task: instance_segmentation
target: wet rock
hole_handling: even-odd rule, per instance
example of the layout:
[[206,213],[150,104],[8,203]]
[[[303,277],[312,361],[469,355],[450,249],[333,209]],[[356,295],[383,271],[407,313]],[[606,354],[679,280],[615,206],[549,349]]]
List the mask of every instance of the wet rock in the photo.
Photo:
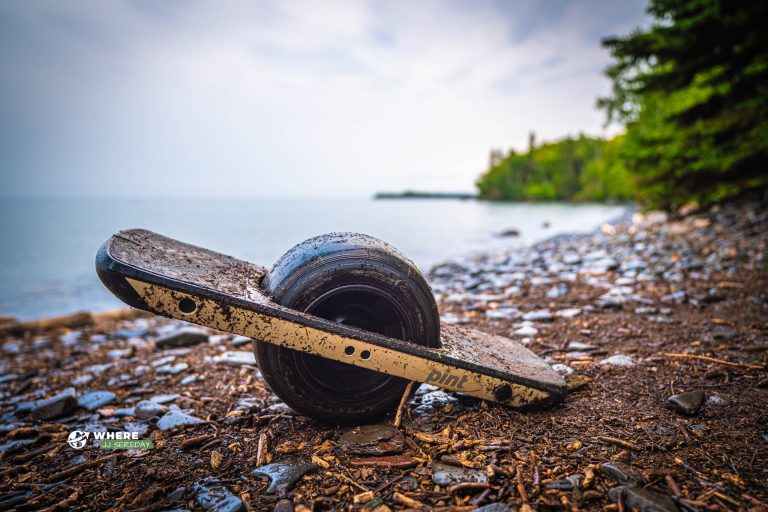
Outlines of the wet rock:
[[18,375],[14,373],[8,373],[6,374],[0,375],[0,384],[3,384],[8,383],[14,381],[18,378]]
[[25,426],[27,424],[18,422],[12,423],[4,423],[0,424],[0,436],[3,436],[17,429]]
[[626,297],[611,295],[607,294],[602,296],[595,302],[595,306],[601,309],[621,309],[628,300]]
[[714,327],[711,331],[703,336],[704,341],[716,343],[721,343],[730,341],[738,335],[738,331],[734,328],[726,325],[719,325]]
[[93,376],[89,374],[84,375],[80,376],[71,381],[72,386],[79,386],[84,385],[89,383],[93,380]]
[[[71,465],[76,465],[84,462],[87,460],[85,456],[83,454],[79,454],[75,456],[68,460],[68,464]],[[1,508],[0,508],[1,511],[3,509]]]
[[214,358],[214,361],[219,364],[230,366],[242,366],[247,365],[252,366],[256,366],[255,354],[251,351],[228,351]]
[[600,468],[601,473],[608,478],[612,479],[623,485],[644,483],[645,479],[639,470],[623,462],[608,462],[601,465]]
[[682,290],[672,293],[661,298],[662,303],[666,303],[681,304],[687,301],[688,297],[687,293],[683,290]]
[[36,401],[30,410],[30,414],[33,419],[40,420],[48,420],[62,417],[72,413],[76,410],[78,404],[75,389],[70,387],[56,395],[49,398]]
[[162,404],[149,400],[142,400],[135,405],[134,412],[134,416],[141,419],[148,419],[154,417],[159,417],[168,411],[168,407]]
[[0,498],[0,510],[22,510],[27,508],[27,504],[32,497],[32,491],[24,491],[22,492],[11,492]]
[[173,491],[165,497],[165,503],[172,504],[181,501],[184,497],[188,490],[184,487],[179,487]]
[[548,290],[546,296],[549,298],[559,298],[564,296],[569,293],[569,288],[567,284],[563,283],[558,283]]
[[604,257],[590,262],[588,270],[593,273],[603,273],[616,270],[620,267],[620,263],[614,259],[609,257]]
[[646,318],[646,319],[651,322],[671,325],[680,323],[680,321],[676,319],[665,316],[657,315],[653,315]]
[[571,351],[588,352],[593,352],[599,350],[599,348],[589,344],[578,341],[568,341],[567,349],[570,353]]
[[465,468],[439,463],[432,463],[432,479],[435,484],[443,486],[452,485],[464,482],[468,482],[487,483],[488,478],[485,472]]
[[36,441],[33,439],[19,439],[17,440],[13,440],[0,445],[0,455],[8,453],[12,453],[17,450],[26,445],[34,443]]
[[549,309],[542,309],[533,311],[523,314],[522,319],[528,321],[538,321],[545,322],[552,321],[554,318],[552,314]]
[[274,508],[272,512],[294,512],[295,508],[293,503],[291,499],[280,499]]
[[277,402],[263,409],[263,414],[274,415],[293,415],[293,410],[283,402]]
[[124,431],[129,432],[135,432],[138,434],[139,438],[149,431],[149,424],[142,422],[127,422],[122,427]]
[[156,426],[162,430],[168,430],[180,426],[201,423],[205,421],[195,417],[184,413],[178,410],[172,409],[162,416]]
[[389,425],[369,425],[356,427],[344,433],[339,439],[339,447],[347,453],[366,455],[381,455],[394,454],[402,452],[404,439],[402,433],[398,430]]
[[199,380],[204,380],[204,377],[201,377],[197,375],[189,375],[185,377],[179,382],[182,385],[187,385],[195,382]]
[[506,504],[500,503],[492,503],[473,509],[472,512],[510,512],[511,509]]
[[567,253],[562,256],[562,262],[566,265],[572,266],[580,264],[582,261],[582,257],[577,253]]
[[150,398],[149,400],[155,403],[160,404],[165,404],[173,402],[181,396],[177,394],[164,394],[162,395],[157,395]]
[[452,324],[465,324],[471,322],[467,317],[461,316],[451,312],[448,312],[441,315],[440,316],[441,323]]
[[133,353],[134,349],[132,348],[127,348],[125,349],[117,349],[111,350],[107,352],[107,356],[111,359],[122,359],[130,357]]
[[120,329],[114,332],[114,335],[119,338],[126,339],[146,336],[150,330],[145,326],[140,326],[130,329]]
[[36,401],[25,401],[18,404],[15,409],[15,414],[28,414],[34,407]]
[[174,355],[167,355],[169,356],[162,357],[154,360],[150,363],[152,367],[158,367],[170,364],[176,360],[176,356]]
[[559,480],[554,480],[546,485],[543,489],[547,490],[570,491],[574,489],[574,484],[571,480],[565,479],[557,479]]
[[643,488],[629,485],[631,486],[621,486],[610,489],[608,495],[612,502],[617,503],[620,499],[626,510],[636,510],[640,512],[679,512],[679,509],[670,497]]
[[186,363],[182,362],[183,363],[178,363],[171,365],[164,365],[157,368],[156,371],[157,374],[165,374],[176,375],[182,372],[187,370],[190,366]]
[[113,402],[117,395],[109,391],[92,391],[83,395],[78,398],[78,405],[82,408],[92,411],[109,404]]
[[252,343],[252,339],[248,337],[242,336],[236,336],[232,341],[231,343],[233,347],[238,347],[251,344]]
[[538,333],[538,329],[530,325],[524,325],[509,333],[511,337],[533,337]]
[[156,340],[155,344],[157,348],[180,347],[185,347],[194,346],[199,344],[208,342],[208,333],[202,329],[194,327],[183,327],[161,337]]
[[21,351],[21,344],[15,340],[11,340],[6,342],[2,345],[2,349],[6,354],[13,355],[19,354]]
[[703,389],[699,389],[675,395],[669,397],[666,403],[668,407],[682,414],[692,416],[698,412],[702,405],[705,397]]
[[508,320],[512,320],[516,319],[520,317],[520,312],[517,308],[513,307],[502,307],[504,308],[493,309],[489,309],[485,311],[485,316],[490,319],[500,320],[504,319]]
[[599,362],[600,365],[619,367],[632,367],[636,365],[636,362],[630,357],[626,355],[622,354],[616,354],[604,359]]
[[212,477],[208,477],[196,482],[191,489],[195,497],[197,504],[203,509],[218,512],[239,512],[245,510],[245,506],[240,498],[232,493],[225,485]]
[[415,467],[418,465],[418,461],[410,456],[402,455],[389,455],[391,456],[373,457],[364,457],[352,459],[350,461],[350,465],[357,467],[376,467],[387,468],[406,469]]
[[291,490],[303,475],[309,472],[316,470],[317,466],[310,461],[305,459],[290,459],[285,461],[266,465],[258,468],[253,471],[254,475],[266,477],[270,479],[270,484],[266,492],[270,494],[277,493],[284,494]]

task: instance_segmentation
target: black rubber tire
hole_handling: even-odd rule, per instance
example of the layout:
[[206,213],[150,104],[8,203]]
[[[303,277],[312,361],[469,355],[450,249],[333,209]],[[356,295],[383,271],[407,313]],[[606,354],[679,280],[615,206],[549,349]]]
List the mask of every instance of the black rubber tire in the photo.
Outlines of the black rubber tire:
[[[332,233],[307,240],[294,247],[278,260],[262,282],[262,286],[278,304],[335,321],[427,346],[440,346],[439,315],[432,291],[421,273],[411,261],[389,244],[368,235],[349,233]],[[293,409],[304,415],[329,423],[363,423],[376,420],[394,410],[404,392],[407,380],[265,343],[255,342],[254,349],[263,377],[274,393]]]

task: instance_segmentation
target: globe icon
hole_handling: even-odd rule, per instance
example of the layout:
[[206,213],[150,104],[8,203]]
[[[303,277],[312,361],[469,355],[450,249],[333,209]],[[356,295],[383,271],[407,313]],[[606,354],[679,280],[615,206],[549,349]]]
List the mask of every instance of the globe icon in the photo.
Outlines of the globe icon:
[[82,449],[86,444],[88,437],[88,432],[78,431],[72,431],[68,436],[67,441],[69,445],[73,448],[78,449]]

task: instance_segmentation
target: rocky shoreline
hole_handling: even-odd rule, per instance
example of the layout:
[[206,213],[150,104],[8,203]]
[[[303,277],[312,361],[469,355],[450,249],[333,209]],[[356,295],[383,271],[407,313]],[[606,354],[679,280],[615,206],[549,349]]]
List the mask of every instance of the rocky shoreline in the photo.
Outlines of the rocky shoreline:
[[[0,320],[0,510],[83,508],[93,510],[364,510],[415,509],[504,511],[509,510],[766,510],[768,470],[768,217],[766,203],[742,201],[669,220],[662,214],[633,215],[589,235],[557,237],[528,249],[483,255],[434,267],[429,276],[444,320],[519,339],[566,376],[570,391],[564,405],[549,411],[519,412],[423,386],[407,408],[400,430],[388,423],[360,428],[336,428],[297,416],[265,388],[250,350],[250,340],[133,312],[92,315],[27,324]],[[103,450],[90,443],[80,450],[66,443],[75,430],[106,433],[137,432],[153,449]]]

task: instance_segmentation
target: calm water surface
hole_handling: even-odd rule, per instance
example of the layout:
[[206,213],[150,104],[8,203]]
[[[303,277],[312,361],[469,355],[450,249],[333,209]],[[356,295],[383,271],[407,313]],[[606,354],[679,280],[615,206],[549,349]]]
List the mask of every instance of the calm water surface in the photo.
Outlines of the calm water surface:
[[[406,254],[425,272],[435,263],[480,252],[530,244],[560,233],[589,231],[622,213],[621,206],[517,203],[496,204],[455,200],[281,199],[127,199],[1,198],[0,203],[0,314],[27,319],[82,310],[102,310],[118,307],[122,304],[104,289],[95,274],[93,260],[99,245],[118,229],[142,227],[176,238],[268,266],[292,246],[309,237],[331,231],[356,231],[370,234],[390,242]],[[500,231],[516,228],[522,236],[514,238],[496,236]]]

